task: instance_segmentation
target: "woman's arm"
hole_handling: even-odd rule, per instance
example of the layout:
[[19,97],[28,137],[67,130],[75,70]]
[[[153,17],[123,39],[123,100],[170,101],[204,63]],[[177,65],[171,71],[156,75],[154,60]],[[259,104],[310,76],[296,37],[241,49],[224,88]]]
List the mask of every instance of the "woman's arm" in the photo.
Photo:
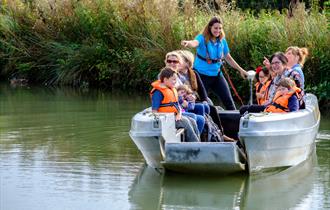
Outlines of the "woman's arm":
[[246,78],[247,74],[247,72],[239,66],[229,53],[228,52],[225,56],[225,60],[229,63],[230,66],[239,71],[242,77],[245,78]]
[[195,48],[199,46],[199,41],[195,40],[182,40],[181,43],[182,46],[187,47]]
[[225,59],[229,64],[230,66],[239,71],[242,77],[245,78],[246,78],[247,74],[247,72],[239,66],[235,60],[234,60],[230,54],[229,52],[226,56],[225,54]]

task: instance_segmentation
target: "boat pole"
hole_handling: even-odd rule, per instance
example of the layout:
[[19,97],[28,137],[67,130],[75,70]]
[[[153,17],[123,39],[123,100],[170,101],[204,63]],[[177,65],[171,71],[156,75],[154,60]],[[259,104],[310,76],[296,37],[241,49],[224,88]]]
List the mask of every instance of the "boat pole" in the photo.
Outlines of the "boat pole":
[[256,72],[254,70],[250,70],[246,73],[248,74],[247,77],[248,81],[249,79],[250,89],[250,96],[249,105],[252,105],[253,103],[253,81],[255,77]]

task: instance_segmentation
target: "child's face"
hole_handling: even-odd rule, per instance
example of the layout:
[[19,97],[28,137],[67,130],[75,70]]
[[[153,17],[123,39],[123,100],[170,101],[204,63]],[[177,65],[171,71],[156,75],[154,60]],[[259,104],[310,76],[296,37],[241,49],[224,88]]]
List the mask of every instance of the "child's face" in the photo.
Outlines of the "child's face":
[[164,82],[163,82],[166,86],[170,88],[174,88],[176,83],[177,76],[175,73],[174,75],[168,78],[164,78]]
[[178,91],[178,95],[184,97],[186,95],[186,91],[182,89]]
[[187,94],[186,96],[187,100],[192,101],[196,100],[195,99],[195,96],[194,95],[190,93],[191,94]]
[[281,86],[280,85],[277,89],[277,92],[278,90],[281,94],[285,94],[289,92],[289,89],[285,87]]
[[267,77],[262,70],[261,72],[260,70],[259,75],[259,79],[260,83],[264,84],[269,78],[269,74]]

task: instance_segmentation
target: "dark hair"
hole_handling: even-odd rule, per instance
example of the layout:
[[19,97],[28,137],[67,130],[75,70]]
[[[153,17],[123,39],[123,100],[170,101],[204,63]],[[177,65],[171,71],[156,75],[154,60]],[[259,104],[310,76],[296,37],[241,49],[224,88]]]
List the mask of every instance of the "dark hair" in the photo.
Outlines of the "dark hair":
[[[222,24],[223,26],[223,22],[221,18],[215,16],[214,18],[213,16],[205,27],[202,33],[204,37],[206,42],[208,42],[212,37],[213,36],[211,32],[211,27],[216,23]],[[220,41],[224,36],[225,38],[225,34],[223,29],[222,29],[219,37]]]
[[164,78],[169,78],[176,74],[177,74],[177,72],[171,68],[167,67],[165,67],[162,69],[161,70],[159,77],[161,82],[165,81],[164,80]]
[[283,64],[287,65],[288,61],[288,60],[284,53],[282,52],[277,52],[273,54],[270,58],[270,62],[272,62],[272,61],[275,57],[279,59]]
[[270,71],[265,67],[262,67],[259,72],[255,74],[255,77],[258,82],[260,82],[259,75],[261,71],[263,72],[265,76],[269,76],[270,75]]

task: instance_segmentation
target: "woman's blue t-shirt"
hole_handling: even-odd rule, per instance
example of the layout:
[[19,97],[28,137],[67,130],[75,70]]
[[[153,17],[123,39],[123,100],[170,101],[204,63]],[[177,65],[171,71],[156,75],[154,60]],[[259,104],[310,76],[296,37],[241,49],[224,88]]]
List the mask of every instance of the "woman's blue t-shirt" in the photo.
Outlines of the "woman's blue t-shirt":
[[[207,42],[207,46],[209,57],[209,58],[215,60],[220,59],[227,55],[230,51],[227,43],[225,38],[221,39],[222,40],[217,39],[215,43],[211,41]],[[196,56],[196,58],[194,64],[194,69],[195,69],[201,74],[209,76],[217,76],[219,72],[221,66],[220,62],[209,64],[206,61],[201,59]],[[204,58],[206,58],[207,53],[206,52],[205,38],[201,33],[194,38],[199,42],[199,46],[195,49],[197,49],[197,54],[198,54]]]

